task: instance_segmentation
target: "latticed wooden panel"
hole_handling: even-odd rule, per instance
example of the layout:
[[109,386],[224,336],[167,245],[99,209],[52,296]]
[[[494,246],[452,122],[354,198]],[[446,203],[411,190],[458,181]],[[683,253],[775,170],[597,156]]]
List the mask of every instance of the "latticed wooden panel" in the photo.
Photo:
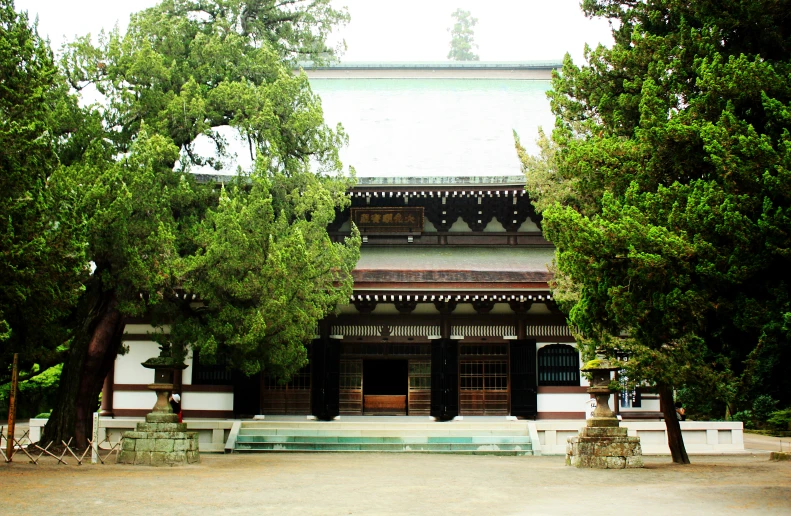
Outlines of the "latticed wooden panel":
[[340,360],[340,413],[343,415],[362,415],[363,409],[363,395],[362,391],[363,371],[362,360]]
[[465,415],[508,415],[508,360],[478,360],[462,359],[460,363],[460,414]]
[[572,346],[561,344],[553,344],[539,349],[537,358],[538,366],[538,384],[542,386],[580,386],[580,374],[579,353],[577,349]]
[[261,400],[261,413],[273,415],[297,415],[308,414],[312,411],[310,405],[311,383],[311,377],[310,366],[308,365],[293,376],[288,383],[280,383],[278,379],[265,374],[262,379]]
[[431,360],[409,360],[409,381],[408,404],[408,415],[429,415],[430,411],[431,393],[430,389],[431,385]]

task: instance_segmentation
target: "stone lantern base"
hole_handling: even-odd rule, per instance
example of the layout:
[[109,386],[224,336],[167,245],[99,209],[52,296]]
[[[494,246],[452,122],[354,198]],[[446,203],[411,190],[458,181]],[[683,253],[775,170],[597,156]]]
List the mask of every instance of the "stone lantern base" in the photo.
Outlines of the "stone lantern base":
[[607,469],[642,468],[643,462],[640,441],[640,437],[631,437],[627,435],[627,428],[617,427],[617,419],[614,426],[590,426],[581,428],[579,435],[568,439],[566,459],[566,464],[580,468]]
[[157,466],[177,466],[200,462],[198,432],[188,432],[186,423],[178,423],[178,415],[173,413],[167,403],[167,393],[172,389],[172,385],[162,384],[154,384],[149,387],[157,391],[158,399],[153,411],[147,415],[145,422],[137,423],[135,431],[124,432],[122,450],[118,457],[118,463]]

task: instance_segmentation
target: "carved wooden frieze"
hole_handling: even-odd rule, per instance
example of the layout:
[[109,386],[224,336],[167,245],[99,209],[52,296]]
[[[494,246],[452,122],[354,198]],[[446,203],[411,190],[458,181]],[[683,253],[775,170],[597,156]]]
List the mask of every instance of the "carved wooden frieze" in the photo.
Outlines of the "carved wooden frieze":
[[424,225],[424,207],[352,207],[351,212],[351,218],[361,232],[406,232],[419,233],[423,231]]

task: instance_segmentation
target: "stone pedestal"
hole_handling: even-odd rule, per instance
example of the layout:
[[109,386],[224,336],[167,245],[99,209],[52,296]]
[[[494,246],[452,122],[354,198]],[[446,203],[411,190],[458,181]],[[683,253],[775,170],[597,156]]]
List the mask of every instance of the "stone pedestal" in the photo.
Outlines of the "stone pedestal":
[[567,444],[566,464],[580,468],[607,469],[642,468],[643,464],[640,437],[628,437],[626,428],[619,428],[619,421],[609,406],[610,386],[610,372],[618,369],[601,357],[589,362],[581,371],[590,372],[592,377],[588,392],[596,398],[596,407],[585,427],[580,430],[579,435],[568,439]]
[[155,384],[148,386],[157,391],[158,399],[153,411],[147,415],[145,422],[137,423],[135,431],[130,431],[123,434],[122,450],[118,457],[118,463],[158,466],[177,466],[200,462],[198,436],[198,432],[188,432],[186,423],[178,423],[178,415],[173,413],[167,401],[169,392],[173,385],[161,384]]
[[627,429],[616,426],[608,427],[585,427],[581,429],[579,435],[568,439],[566,459],[567,465],[583,468],[607,469],[642,468],[643,462],[640,441],[639,437],[627,437]]

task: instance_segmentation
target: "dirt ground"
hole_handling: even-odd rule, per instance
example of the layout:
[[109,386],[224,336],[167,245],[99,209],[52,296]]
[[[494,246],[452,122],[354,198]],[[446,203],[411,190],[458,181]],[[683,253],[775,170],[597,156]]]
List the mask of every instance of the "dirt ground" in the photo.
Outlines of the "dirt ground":
[[167,509],[163,514],[300,514],[530,514],[663,514],[791,514],[791,462],[770,462],[766,454],[732,456],[694,457],[691,466],[674,466],[667,457],[646,457],[646,469],[610,471],[579,470],[565,466],[563,457],[442,456],[423,454],[299,454],[260,454],[204,455],[202,465],[177,468],[151,468],[120,465],[57,466],[53,459],[40,467],[20,461],[0,467],[0,514],[150,514]]

